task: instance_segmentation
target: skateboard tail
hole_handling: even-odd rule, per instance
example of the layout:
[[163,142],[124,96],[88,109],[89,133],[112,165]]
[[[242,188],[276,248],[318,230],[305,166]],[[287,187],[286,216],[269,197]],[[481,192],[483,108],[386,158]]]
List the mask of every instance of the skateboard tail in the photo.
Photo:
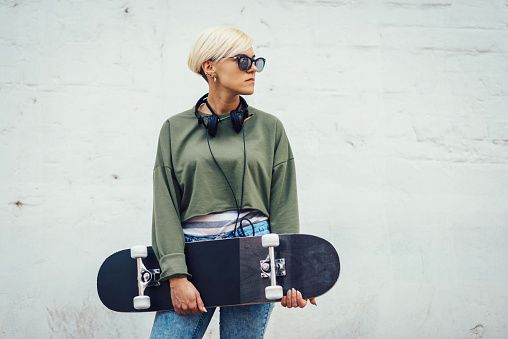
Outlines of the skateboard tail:
[[[151,305],[148,309],[136,310],[134,307],[134,297],[138,297],[139,293],[137,282],[137,265],[136,260],[132,259],[130,253],[130,249],[114,253],[107,258],[100,267],[97,278],[97,288],[99,299],[108,309],[119,312],[147,312],[161,310],[172,310],[172,304],[169,291],[169,282],[162,282],[160,287],[146,289],[145,295],[150,297]],[[153,252],[153,248],[148,247],[148,256],[143,260],[147,267],[160,268]]]

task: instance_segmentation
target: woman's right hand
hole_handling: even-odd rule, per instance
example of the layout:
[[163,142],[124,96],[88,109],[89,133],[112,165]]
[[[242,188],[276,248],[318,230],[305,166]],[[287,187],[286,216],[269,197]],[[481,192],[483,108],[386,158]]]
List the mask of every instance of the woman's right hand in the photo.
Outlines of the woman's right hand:
[[176,313],[180,315],[198,315],[202,312],[207,312],[199,293],[192,283],[185,277],[177,277],[173,278],[170,278],[170,287],[172,303]]

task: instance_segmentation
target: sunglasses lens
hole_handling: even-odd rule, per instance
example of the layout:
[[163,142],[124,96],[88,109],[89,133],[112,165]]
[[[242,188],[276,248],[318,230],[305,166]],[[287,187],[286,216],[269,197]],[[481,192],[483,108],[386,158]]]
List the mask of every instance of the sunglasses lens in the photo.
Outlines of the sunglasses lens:
[[[238,59],[238,66],[241,71],[248,71],[252,68],[253,61],[251,58],[247,57],[241,57],[239,58]],[[257,72],[261,72],[264,68],[265,64],[265,59],[263,58],[259,58],[254,61],[257,69]]]
[[257,72],[261,72],[264,68],[265,64],[265,59],[261,58],[259,58],[255,61],[256,69],[257,67]]
[[238,62],[239,68],[239,69],[243,71],[247,71],[251,68],[252,64],[252,60],[249,58],[245,57],[241,57]]

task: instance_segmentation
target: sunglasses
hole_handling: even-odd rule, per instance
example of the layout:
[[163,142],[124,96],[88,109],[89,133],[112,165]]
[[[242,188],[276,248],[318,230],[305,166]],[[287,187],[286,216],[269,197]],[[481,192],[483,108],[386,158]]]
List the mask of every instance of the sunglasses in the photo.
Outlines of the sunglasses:
[[257,72],[261,72],[264,68],[266,60],[264,58],[260,58],[254,59],[247,56],[236,56],[234,57],[226,57],[229,58],[237,59],[238,63],[238,66],[241,71],[246,71],[250,70],[253,64],[257,67]]

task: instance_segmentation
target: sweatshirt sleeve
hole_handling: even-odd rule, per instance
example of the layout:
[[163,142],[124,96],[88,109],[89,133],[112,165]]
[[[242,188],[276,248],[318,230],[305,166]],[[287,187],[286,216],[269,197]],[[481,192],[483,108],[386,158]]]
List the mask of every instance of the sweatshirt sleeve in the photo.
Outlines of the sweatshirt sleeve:
[[166,280],[172,276],[189,276],[186,265],[184,251],[185,241],[180,219],[181,191],[173,170],[171,156],[171,145],[169,123],[167,120],[160,133],[155,165],[153,173],[153,207],[152,230],[152,246],[161,267],[161,280]]
[[270,196],[270,221],[271,231],[278,234],[289,233],[299,233],[299,225],[298,206],[295,163],[289,141],[283,128],[281,123],[278,121],[277,130],[278,132],[274,157],[274,164],[272,172],[272,178]]

